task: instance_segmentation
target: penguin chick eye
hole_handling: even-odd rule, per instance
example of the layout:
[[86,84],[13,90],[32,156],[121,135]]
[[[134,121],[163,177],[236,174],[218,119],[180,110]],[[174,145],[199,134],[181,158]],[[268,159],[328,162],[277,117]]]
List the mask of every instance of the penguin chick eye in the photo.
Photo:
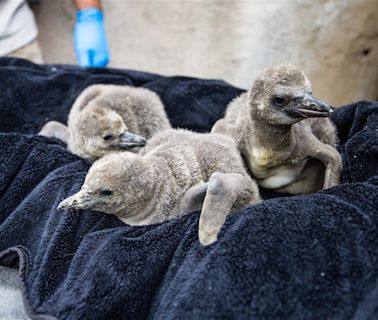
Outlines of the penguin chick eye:
[[109,190],[101,190],[100,193],[102,196],[109,196],[113,195],[113,191]]
[[286,99],[284,97],[280,96],[274,96],[273,101],[273,103],[277,106],[283,106],[286,101]]
[[106,135],[102,138],[106,141],[108,141],[112,139],[114,137],[110,134]]

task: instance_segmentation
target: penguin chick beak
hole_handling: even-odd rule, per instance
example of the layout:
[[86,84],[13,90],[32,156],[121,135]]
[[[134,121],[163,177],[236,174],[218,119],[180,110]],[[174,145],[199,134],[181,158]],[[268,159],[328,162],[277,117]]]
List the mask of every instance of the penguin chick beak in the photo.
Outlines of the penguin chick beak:
[[80,191],[72,196],[71,196],[60,202],[57,208],[57,210],[77,210],[88,209],[92,208],[95,203],[95,202],[91,196]]
[[147,141],[144,137],[126,131],[126,132],[120,135],[118,139],[114,144],[115,147],[118,147],[124,149],[130,149],[136,147],[142,147],[146,145]]
[[321,117],[328,117],[334,111],[327,103],[316,98],[309,94],[307,94],[303,97],[298,99],[299,106],[294,109],[288,110],[290,116],[297,118]]

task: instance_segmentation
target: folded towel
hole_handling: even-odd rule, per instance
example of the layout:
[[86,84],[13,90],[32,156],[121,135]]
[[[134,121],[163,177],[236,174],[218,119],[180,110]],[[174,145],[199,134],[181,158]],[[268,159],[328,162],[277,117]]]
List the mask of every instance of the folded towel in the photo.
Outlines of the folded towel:
[[38,319],[88,319],[363,319],[374,319],[378,317],[378,102],[358,102],[337,110],[332,117],[339,131],[340,147],[344,166],[341,185],[309,196],[281,196],[264,192],[265,198],[271,198],[258,205],[246,208],[228,218],[215,245],[203,248],[197,240],[198,212],[157,225],[134,227],[125,225],[115,217],[91,211],[70,213],[57,211],[56,207],[61,200],[79,190],[89,166],[85,161],[69,153],[61,142],[35,135],[47,120],[65,121],[71,104],[84,87],[96,83],[126,84],[150,88],[161,96],[173,125],[206,132],[223,113],[228,102],[242,91],[221,81],[176,77],[165,77],[136,71],[104,69],[85,69],[69,66],[38,66],[23,60],[2,58],[0,65],[0,265],[20,269],[25,306],[30,317]]

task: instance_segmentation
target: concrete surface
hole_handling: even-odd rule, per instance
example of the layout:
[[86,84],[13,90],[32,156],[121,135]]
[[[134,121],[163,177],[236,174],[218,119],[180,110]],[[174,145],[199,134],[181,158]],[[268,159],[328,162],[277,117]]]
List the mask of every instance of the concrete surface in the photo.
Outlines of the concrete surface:
[[0,266],[0,320],[28,320],[29,318],[26,314],[24,310],[21,292],[20,287],[18,280],[18,271],[16,270]]
[[[304,69],[312,81],[315,95],[337,105],[361,99],[378,99],[378,1],[361,0],[275,1],[226,1],[206,0],[200,1],[164,0],[139,1],[104,0],[106,26],[111,52],[110,67],[139,69],[169,75],[176,74],[210,78],[221,78],[235,85],[246,88],[251,84],[258,71],[274,63],[289,61]],[[46,61],[53,63],[75,63],[71,34],[75,20],[75,11],[70,1],[56,0],[42,0],[35,9],[40,32],[40,40]]]

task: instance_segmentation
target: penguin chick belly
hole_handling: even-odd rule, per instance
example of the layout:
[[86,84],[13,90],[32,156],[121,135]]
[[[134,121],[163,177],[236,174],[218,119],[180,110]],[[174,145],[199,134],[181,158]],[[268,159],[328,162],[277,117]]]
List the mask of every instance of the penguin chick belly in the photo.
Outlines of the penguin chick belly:
[[283,187],[288,185],[296,181],[301,172],[301,168],[295,167],[293,168],[289,166],[280,166],[275,168],[265,169],[260,168],[252,171],[253,175],[257,178],[257,183],[261,186],[267,189],[275,189]]
[[275,189],[283,187],[288,185],[296,181],[300,175],[304,168],[307,161],[307,159],[300,159],[292,160],[288,163],[283,163],[279,161],[274,160],[273,155],[270,155],[273,157],[261,156],[261,153],[259,157],[251,157],[250,165],[249,165],[251,172],[253,176],[256,180],[259,185],[267,189]]

